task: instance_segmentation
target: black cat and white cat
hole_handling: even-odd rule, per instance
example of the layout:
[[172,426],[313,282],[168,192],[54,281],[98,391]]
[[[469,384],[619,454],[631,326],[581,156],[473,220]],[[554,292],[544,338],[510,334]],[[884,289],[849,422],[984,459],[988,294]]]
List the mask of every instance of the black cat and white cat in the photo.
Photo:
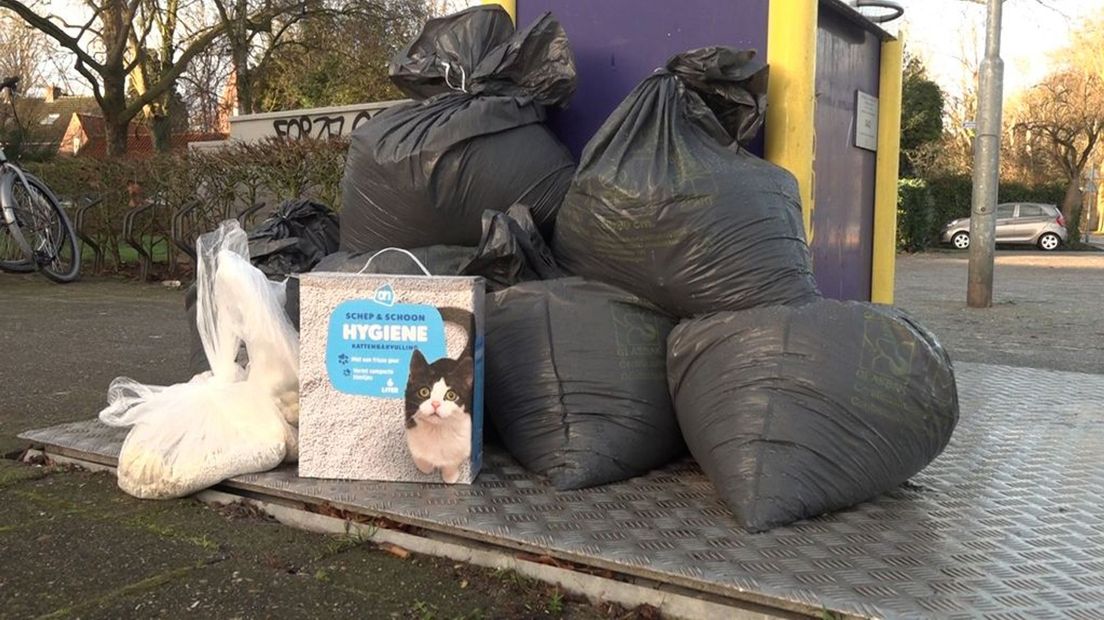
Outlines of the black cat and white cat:
[[472,440],[472,422],[471,413],[474,377],[474,368],[470,327],[473,320],[472,313],[456,308],[440,308],[443,320],[463,326],[470,337],[462,353],[455,359],[445,357],[430,363],[417,348],[412,353],[406,389],[406,412],[405,419],[407,444],[416,467],[426,475],[439,469],[442,480],[448,484],[459,481],[461,465],[471,458]]

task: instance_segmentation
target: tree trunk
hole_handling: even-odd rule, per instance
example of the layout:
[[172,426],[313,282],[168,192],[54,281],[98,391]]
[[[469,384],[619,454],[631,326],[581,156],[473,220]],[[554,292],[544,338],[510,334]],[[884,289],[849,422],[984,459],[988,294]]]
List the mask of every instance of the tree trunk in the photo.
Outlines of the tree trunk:
[[104,119],[107,144],[106,150],[108,157],[123,157],[127,151],[127,136],[130,118],[124,118],[123,113],[126,107],[126,75],[121,71],[106,71],[102,74],[103,80],[103,94],[100,108]]
[[1081,190],[1079,186],[1079,174],[1069,181],[1061,210],[1066,221],[1066,225],[1069,236],[1069,243],[1072,245],[1079,243],[1081,239],[1080,223],[1083,199]]
[[152,136],[154,148],[159,153],[168,153],[171,147],[172,121],[171,116],[164,114],[155,114],[150,117],[150,128]]
[[251,72],[248,67],[248,52],[247,50],[242,53],[235,53],[234,63],[235,77],[236,113],[241,114],[250,114],[254,112],[254,108],[252,82],[252,77]]
[[106,152],[108,157],[115,158],[126,156],[127,151],[127,137],[129,129],[129,120],[121,120],[116,117],[109,118],[105,117],[106,145]]
[[248,72],[242,72],[237,82],[238,111],[242,114],[251,114],[255,112],[254,106],[253,93],[251,82],[251,77]]

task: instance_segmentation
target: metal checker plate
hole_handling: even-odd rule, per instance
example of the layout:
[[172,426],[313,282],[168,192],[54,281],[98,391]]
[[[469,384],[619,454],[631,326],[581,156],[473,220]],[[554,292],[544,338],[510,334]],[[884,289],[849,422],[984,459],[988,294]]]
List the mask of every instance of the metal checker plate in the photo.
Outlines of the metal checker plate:
[[[1104,617],[1104,409],[1104,376],[963,363],[957,366],[963,417],[948,450],[911,484],[849,510],[753,536],[737,528],[694,463],[682,462],[633,480],[584,491],[558,492],[525,472],[504,454],[490,453],[477,483],[471,487],[299,479],[291,468],[235,478],[228,485],[282,497],[332,505],[513,548],[542,551],[561,558],[793,611],[816,613],[824,609],[872,617],[1052,618],[1097,619]],[[26,432],[22,438],[113,463],[125,433],[92,421]]]

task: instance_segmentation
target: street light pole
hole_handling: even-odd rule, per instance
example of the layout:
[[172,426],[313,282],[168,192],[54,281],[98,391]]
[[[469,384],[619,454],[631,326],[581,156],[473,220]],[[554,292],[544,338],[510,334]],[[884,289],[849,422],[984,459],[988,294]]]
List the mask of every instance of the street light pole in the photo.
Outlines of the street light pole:
[[978,126],[974,159],[972,209],[970,224],[970,244],[967,301],[969,308],[987,308],[992,306],[996,215],[999,181],[1000,138],[1002,113],[1003,62],[1000,56],[1002,9],[1003,0],[987,0],[986,51],[980,67],[979,87]]

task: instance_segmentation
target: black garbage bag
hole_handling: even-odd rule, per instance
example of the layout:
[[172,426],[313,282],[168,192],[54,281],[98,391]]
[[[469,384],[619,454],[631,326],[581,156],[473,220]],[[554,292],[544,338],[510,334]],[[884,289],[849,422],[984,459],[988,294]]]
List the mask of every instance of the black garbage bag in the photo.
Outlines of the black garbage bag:
[[521,282],[561,277],[564,273],[556,266],[550,250],[545,243],[525,206],[515,205],[505,212],[485,211],[482,220],[483,232],[479,247],[451,246],[433,246],[408,250],[418,262],[402,252],[373,252],[355,253],[339,252],[325,258],[316,266],[315,271],[361,272],[368,273],[406,275],[424,275],[420,263],[432,275],[454,276],[459,275],[484,277],[488,291],[500,290]]
[[544,124],[545,106],[565,104],[574,92],[576,66],[562,26],[547,13],[523,31],[516,32],[508,14],[499,5],[476,6],[446,17],[430,20],[416,39],[390,62],[391,81],[417,101],[397,105],[368,120],[353,132],[342,185],[343,197],[341,248],[352,253],[392,247],[410,248],[437,245],[473,246],[479,243],[483,210],[504,211],[516,202],[528,205],[543,233],[548,236],[575,168],[571,155]]
[[529,209],[522,205],[513,205],[506,213],[485,210],[483,217],[483,235],[473,258],[461,268],[459,275],[482,276],[486,281],[487,290],[493,291],[509,287],[523,281],[555,279],[566,275],[556,264],[550,248],[546,244],[530,214]]
[[274,213],[248,233],[251,263],[268,276],[279,276],[310,271],[323,257],[337,251],[339,243],[339,224],[337,216],[326,206],[307,200],[296,200],[286,202],[279,206]]
[[893,308],[856,302],[821,300],[806,305],[770,307],[740,312],[725,312],[681,323],[669,337],[668,372],[670,387],[682,433],[692,453],[744,528],[760,531],[854,505],[897,487],[929,464],[946,447],[960,415],[952,361],[934,337],[909,316]]
[[582,488],[630,478],[664,465],[685,451],[665,382],[666,336],[674,325],[673,320],[659,313],[652,305],[609,285],[574,278],[523,283],[487,296],[485,355],[486,415],[511,454],[527,469],[547,477],[559,489]]
[[753,138],[765,113],[766,66],[751,52],[719,47],[688,51],[671,59],[666,68],[643,81],[610,116],[587,146],[557,220],[553,247],[557,260],[568,272],[618,285],[653,302],[674,316],[685,317],[716,311],[805,302],[819,298],[804,233],[797,182],[790,173],[747,152],[738,141]]

